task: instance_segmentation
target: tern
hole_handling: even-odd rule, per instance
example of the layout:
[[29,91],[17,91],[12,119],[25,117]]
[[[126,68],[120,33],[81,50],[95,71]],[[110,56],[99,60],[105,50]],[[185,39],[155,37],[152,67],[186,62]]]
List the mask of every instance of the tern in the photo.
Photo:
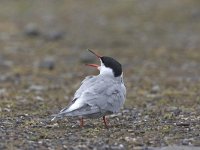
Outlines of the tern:
[[112,58],[107,56],[101,56],[97,54],[91,50],[87,49],[92,53],[99,59],[101,64],[100,65],[94,64],[86,64],[86,65],[97,68],[100,72],[99,75],[93,76],[87,76],[81,83],[81,85],[77,91],[76,91],[72,100],[67,107],[61,110],[52,120],[52,121],[58,118],[66,116],[71,117],[79,117],[80,119],[80,126],[83,127],[83,119],[86,118],[98,118],[103,117],[103,120],[105,127],[108,127],[106,118],[105,116],[119,112],[125,101],[126,95],[126,88],[124,84],[123,77],[122,66],[119,62]]

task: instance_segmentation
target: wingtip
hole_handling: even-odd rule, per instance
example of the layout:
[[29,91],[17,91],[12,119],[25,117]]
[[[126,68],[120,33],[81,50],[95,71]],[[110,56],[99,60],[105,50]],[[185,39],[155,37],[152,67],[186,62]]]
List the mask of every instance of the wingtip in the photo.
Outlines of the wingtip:
[[50,120],[53,121],[59,116],[57,115],[51,115],[54,117]]
[[54,121],[56,117],[55,117],[50,120],[53,121]]

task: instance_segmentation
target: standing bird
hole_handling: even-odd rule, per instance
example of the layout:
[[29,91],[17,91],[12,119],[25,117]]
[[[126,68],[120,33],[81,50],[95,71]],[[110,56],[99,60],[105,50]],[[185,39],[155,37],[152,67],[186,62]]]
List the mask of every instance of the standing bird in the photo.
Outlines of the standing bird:
[[83,124],[83,118],[98,118],[103,117],[103,121],[106,127],[107,127],[107,121],[105,117],[107,115],[108,115],[119,112],[124,103],[126,95],[126,88],[123,81],[123,76],[122,67],[120,63],[114,59],[110,57],[105,56],[101,56],[97,54],[90,50],[88,50],[92,53],[100,60],[101,64],[100,66],[95,64],[86,64],[89,66],[97,68],[100,72],[100,74],[96,76],[87,76],[81,83],[81,85],[79,89],[75,92],[74,97],[70,104],[65,108],[60,111],[52,120],[52,122],[55,118],[60,117],[67,116],[76,117],[80,117],[80,125],[82,128]]

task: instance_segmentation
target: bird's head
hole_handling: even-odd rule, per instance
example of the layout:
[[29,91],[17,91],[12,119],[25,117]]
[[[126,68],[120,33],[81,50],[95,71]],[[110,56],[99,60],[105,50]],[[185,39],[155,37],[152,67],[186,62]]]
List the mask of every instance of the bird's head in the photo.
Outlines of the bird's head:
[[122,75],[122,67],[120,63],[114,59],[110,57],[106,56],[101,56],[97,54],[91,50],[87,49],[92,53],[100,60],[101,64],[102,65],[92,64],[88,64],[86,65],[91,66],[97,68],[100,72],[100,74],[105,75],[111,76],[118,77]]

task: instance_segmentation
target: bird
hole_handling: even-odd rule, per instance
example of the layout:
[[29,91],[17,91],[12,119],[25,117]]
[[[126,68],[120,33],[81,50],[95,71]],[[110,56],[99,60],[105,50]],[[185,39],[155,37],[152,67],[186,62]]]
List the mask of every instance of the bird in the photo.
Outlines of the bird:
[[124,103],[126,98],[126,88],[124,84],[123,77],[122,65],[118,61],[111,57],[105,56],[101,56],[89,49],[87,50],[95,55],[100,61],[100,65],[94,64],[85,64],[88,66],[94,67],[99,70],[99,75],[88,76],[82,81],[80,86],[78,90],[76,91],[72,100],[67,107],[63,108],[57,115],[55,115],[52,121],[57,118],[61,118],[65,116],[70,117],[78,117],[80,120],[80,125],[82,128],[84,124],[83,119],[88,118],[99,118],[103,117],[103,120],[105,127],[108,127],[107,119],[106,116],[120,112],[120,110]]

